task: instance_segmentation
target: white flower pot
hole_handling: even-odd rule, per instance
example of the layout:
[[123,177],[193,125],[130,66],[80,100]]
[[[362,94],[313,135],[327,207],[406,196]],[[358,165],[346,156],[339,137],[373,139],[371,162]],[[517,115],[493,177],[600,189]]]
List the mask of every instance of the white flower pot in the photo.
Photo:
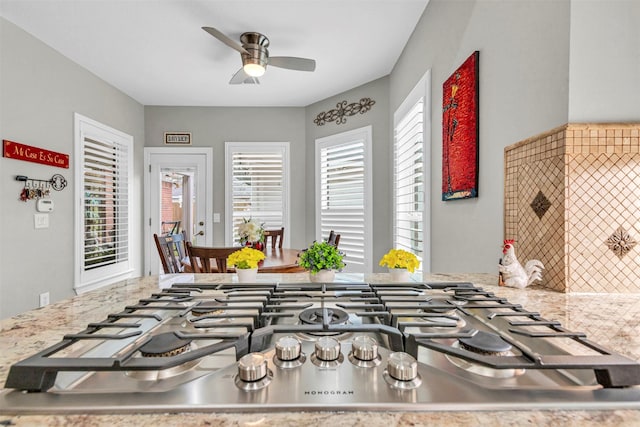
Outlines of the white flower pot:
[[389,268],[389,272],[391,276],[391,280],[394,282],[409,282],[410,280],[410,274],[408,270],[404,268]]
[[236,269],[237,276],[238,278],[238,282],[242,282],[246,283],[251,282],[255,282],[257,278],[258,268],[253,268],[255,269]]
[[333,270],[328,270],[325,269],[321,270],[315,274],[309,273],[310,277],[311,282],[333,282],[335,277],[335,271]]

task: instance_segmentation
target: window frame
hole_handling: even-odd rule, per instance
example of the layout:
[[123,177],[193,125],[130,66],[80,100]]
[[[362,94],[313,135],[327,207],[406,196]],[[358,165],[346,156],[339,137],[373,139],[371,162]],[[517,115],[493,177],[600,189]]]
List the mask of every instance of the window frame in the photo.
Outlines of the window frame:
[[[134,173],[133,164],[134,138],[130,135],[79,114],[74,113],[74,146],[75,162],[74,166],[75,186],[74,195],[76,202],[74,221],[75,225],[74,248],[74,288],[77,294],[100,288],[131,277],[134,270],[133,253],[133,223],[134,219],[133,202],[133,189]],[[84,178],[85,158],[84,154],[85,138],[117,144],[127,148],[126,157],[126,165],[121,165],[119,172],[126,174],[126,184],[122,187],[126,189],[125,196],[127,200],[126,215],[127,256],[125,260],[119,261],[112,264],[85,270],[84,266],[85,240],[84,222],[85,216]]]
[[286,230],[290,230],[290,143],[288,142],[239,142],[227,141],[225,144],[225,245],[230,247],[238,243],[233,240],[233,175],[233,154],[239,152],[259,153],[264,152],[277,152],[282,154],[283,169],[283,181],[282,185],[283,197],[283,210],[282,225],[285,229],[283,246],[289,246],[290,237]]
[[341,236],[339,248],[345,252],[345,272],[371,273],[373,269],[372,250],[373,243],[372,234],[373,227],[372,212],[372,141],[372,125],[316,139],[315,150],[315,213],[316,221],[315,228],[316,240],[327,239],[322,234],[322,198],[321,189],[322,183],[321,168],[322,148],[346,144],[350,143],[357,139],[363,139],[363,171],[364,179],[363,200],[364,204],[363,209],[364,223],[363,230],[363,271],[357,271],[349,261],[349,238],[346,232],[338,229],[333,230]]
[[393,221],[392,235],[394,248],[398,248],[397,235],[397,213],[395,208],[397,196],[397,183],[396,178],[397,174],[396,153],[397,147],[396,130],[398,125],[420,100],[423,99],[423,106],[422,119],[423,127],[422,131],[423,137],[422,145],[423,183],[423,191],[422,234],[423,238],[422,245],[422,251],[423,255],[420,270],[424,273],[431,271],[431,185],[431,175],[432,171],[431,160],[431,70],[428,70],[409,93],[394,113],[392,130],[393,134],[392,154],[391,158],[392,168],[392,198],[391,203],[393,207],[392,215]]

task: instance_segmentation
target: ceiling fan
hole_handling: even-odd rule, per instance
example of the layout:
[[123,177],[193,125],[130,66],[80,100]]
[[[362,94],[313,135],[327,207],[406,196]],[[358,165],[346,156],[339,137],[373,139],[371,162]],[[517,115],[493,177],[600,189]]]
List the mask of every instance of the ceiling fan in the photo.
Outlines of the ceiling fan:
[[213,27],[201,27],[208,33],[230,47],[240,52],[242,59],[243,67],[234,74],[229,83],[232,84],[259,84],[258,77],[262,76],[265,72],[267,65],[288,69],[302,71],[315,71],[315,60],[306,58],[281,56],[277,57],[270,57],[268,49],[269,43],[269,39],[262,34],[255,32],[245,32],[240,37],[240,44]]

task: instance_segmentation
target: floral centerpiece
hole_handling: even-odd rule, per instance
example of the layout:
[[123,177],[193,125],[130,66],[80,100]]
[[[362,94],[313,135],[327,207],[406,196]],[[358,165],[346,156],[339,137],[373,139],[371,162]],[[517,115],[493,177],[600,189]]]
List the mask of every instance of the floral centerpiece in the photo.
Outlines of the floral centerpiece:
[[262,249],[264,241],[264,230],[263,225],[265,224],[260,224],[251,218],[247,219],[243,218],[243,222],[238,226],[239,241],[241,245],[246,246],[252,246],[257,248],[255,249]]
[[420,263],[415,254],[401,249],[392,249],[383,256],[379,263],[380,266],[387,266],[392,276],[392,279],[396,281],[409,281],[409,273],[413,273],[418,268]]
[[249,247],[245,247],[230,254],[227,259],[228,264],[236,267],[236,269],[254,269],[258,268],[259,262],[265,259],[265,254],[261,251]]
[[239,282],[248,282],[255,281],[257,276],[258,264],[265,259],[265,254],[260,250],[245,246],[245,247],[230,254],[227,259],[227,263],[232,266],[235,266]]
[[320,272],[330,271],[329,277],[323,277],[322,281],[331,281],[336,270],[340,270],[346,265],[343,261],[344,253],[338,250],[336,246],[330,244],[324,241],[320,242],[314,241],[312,245],[302,251],[299,255],[299,260],[298,264],[310,272],[312,280]]

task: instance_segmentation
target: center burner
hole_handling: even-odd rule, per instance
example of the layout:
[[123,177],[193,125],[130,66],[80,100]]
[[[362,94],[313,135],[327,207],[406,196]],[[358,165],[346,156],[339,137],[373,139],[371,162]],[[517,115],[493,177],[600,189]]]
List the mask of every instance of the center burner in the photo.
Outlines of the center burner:
[[[347,324],[350,315],[344,310],[337,308],[328,308],[316,307],[304,310],[298,315],[298,317],[303,325],[319,326],[325,324],[325,315],[329,325],[340,325]],[[315,341],[320,336],[329,336],[346,335],[341,332],[333,331],[306,331],[303,333],[299,333],[298,336],[303,339]]]
[[299,315],[299,319],[305,324],[309,324],[314,325],[319,324],[323,324],[325,317],[329,320],[329,324],[334,325],[346,323],[349,317],[348,313],[346,311],[336,308],[312,308],[302,311]]

